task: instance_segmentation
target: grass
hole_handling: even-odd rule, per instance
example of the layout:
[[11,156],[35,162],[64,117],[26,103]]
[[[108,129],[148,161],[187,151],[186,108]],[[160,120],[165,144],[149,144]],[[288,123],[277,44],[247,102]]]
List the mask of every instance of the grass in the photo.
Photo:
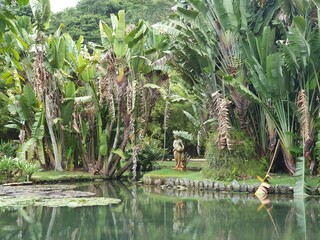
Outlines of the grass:
[[[177,178],[187,178],[191,180],[205,180],[207,179],[213,181],[222,183],[227,184],[227,185],[231,183],[231,181],[222,181],[215,179],[211,179],[203,176],[200,171],[185,171],[185,172],[172,169],[162,169],[153,171],[149,172],[144,175],[147,176],[154,178],[170,178],[168,177]],[[273,174],[271,179],[270,180],[271,185],[288,185],[293,187],[294,186],[296,182],[296,178],[293,176],[286,174]],[[312,186],[318,186],[319,184],[319,177],[311,177],[307,176],[306,180],[309,185]],[[256,178],[252,178],[254,179],[249,179],[244,181],[242,180],[238,180],[239,183],[244,183],[250,185],[256,184],[260,184],[260,181]]]
[[148,176],[158,178],[166,178],[170,177],[175,178],[187,178],[193,180],[202,180],[201,177],[201,175],[199,171],[179,171],[167,168],[165,168],[163,169],[157,170],[146,173],[144,176]]
[[[173,168],[175,165],[176,164],[175,161],[157,161],[156,163],[155,161],[155,166],[159,166],[163,168]],[[200,168],[204,167],[205,162],[200,162],[190,161],[187,165],[187,169],[188,167],[191,168]]]
[[103,176],[97,175],[93,175],[89,173],[85,172],[77,171],[71,171],[73,172],[67,171],[62,172],[56,171],[42,171],[40,172],[34,173],[31,178],[32,181],[37,182],[57,182],[78,181],[90,180],[99,179],[103,179]]

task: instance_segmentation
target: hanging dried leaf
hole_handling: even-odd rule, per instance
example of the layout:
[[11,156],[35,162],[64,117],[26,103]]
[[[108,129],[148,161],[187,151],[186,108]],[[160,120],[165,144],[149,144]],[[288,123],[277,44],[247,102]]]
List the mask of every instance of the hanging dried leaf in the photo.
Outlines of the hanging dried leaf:
[[298,94],[297,99],[298,111],[300,115],[300,128],[301,134],[303,138],[304,150],[304,158],[307,159],[310,173],[311,175],[314,173],[315,161],[313,160],[312,159],[311,155],[312,149],[314,146],[313,131],[314,133],[314,125],[311,121],[308,105],[308,100],[304,90],[302,89],[301,89]]
[[34,87],[36,94],[38,98],[39,99],[43,100],[44,98],[43,94],[46,90],[45,83],[46,85],[46,79],[47,75],[46,70],[43,63],[43,52],[39,51],[36,57],[34,64]]
[[247,112],[250,102],[242,95],[235,89],[231,87],[230,89],[231,91],[231,96],[236,107],[236,111],[238,115],[239,120],[241,129],[245,131],[247,130],[247,125],[246,116]]
[[231,102],[226,98],[222,98],[221,94],[218,92],[216,92],[212,94],[214,107],[214,111],[218,121],[218,127],[217,131],[218,131],[217,143],[220,150],[223,150],[226,146],[229,151],[233,148],[231,148],[231,143],[230,130],[231,128],[229,120],[229,106]]
[[310,119],[308,107],[308,102],[307,97],[304,90],[302,89],[301,89],[298,94],[297,100],[297,104],[299,108],[300,120],[300,126],[301,134],[304,140],[305,141],[306,141],[311,138],[310,125]]

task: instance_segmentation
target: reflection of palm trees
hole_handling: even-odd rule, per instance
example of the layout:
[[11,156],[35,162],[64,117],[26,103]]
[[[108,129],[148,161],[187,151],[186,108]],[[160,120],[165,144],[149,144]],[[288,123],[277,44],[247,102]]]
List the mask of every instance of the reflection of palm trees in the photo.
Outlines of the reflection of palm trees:
[[[141,188],[115,182],[107,182],[103,183],[93,183],[87,186],[87,189],[97,192],[105,197],[120,198],[122,204],[105,206],[80,208],[67,208],[27,207],[22,210],[5,213],[0,213],[0,239],[18,239],[19,233],[25,239],[47,239],[69,239],[73,240],[82,239],[112,239],[116,240],[129,239],[186,239],[212,239],[212,233],[215,239],[240,239],[252,239],[253,234],[263,234],[261,239],[286,239],[304,239],[307,233],[310,240],[319,234],[317,217],[320,213],[318,200],[314,200],[314,208],[308,205],[307,214],[303,203],[294,203],[285,198],[279,198],[271,199],[272,205],[268,198],[262,200],[261,212],[256,213],[256,201],[251,195],[221,194],[214,194],[212,199],[205,199],[197,195],[195,200],[190,199],[193,195],[189,194],[187,198],[159,195],[143,192]],[[2,226],[12,229],[9,238],[3,238]],[[314,220],[310,215],[315,214]],[[271,219],[266,221],[266,217]]]

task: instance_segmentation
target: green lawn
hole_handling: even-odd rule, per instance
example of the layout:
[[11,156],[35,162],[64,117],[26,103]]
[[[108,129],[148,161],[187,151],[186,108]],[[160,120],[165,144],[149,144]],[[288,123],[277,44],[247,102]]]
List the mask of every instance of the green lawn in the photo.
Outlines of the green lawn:
[[[156,161],[155,164],[155,166],[159,166],[165,168],[173,168],[175,165],[176,164],[175,161]],[[194,161],[190,161],[187,166],[187,167],[192,168],[202,168],[204,166],[205,162],[205,161],[198,162]]]
[[89,173],[85,172],[77,171],[70,172],[72,171],[66,171],[62,172],[56,171],[43,171],[35,173],[34,173],[31,178],[32,181],[37,182],[49,182],[68,181],[86,180],[103,179],[103,177],[98,175],[93,175]]

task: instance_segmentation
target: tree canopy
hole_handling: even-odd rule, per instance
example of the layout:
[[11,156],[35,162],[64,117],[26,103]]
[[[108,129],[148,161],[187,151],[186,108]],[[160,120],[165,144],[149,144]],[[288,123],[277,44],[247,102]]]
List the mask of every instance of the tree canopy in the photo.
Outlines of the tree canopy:
[[50,31],[53,32],[58,28],[60,24],[64,24],[63,32],[67,32],[71,35],[73,39],[78,39],[80,35],[84,36],[86,42],[100,43],[99,22],[101,20],[109,24],[110,22],[110,14],[115,14],[122,9],[126,11],[126,18],[128,23],[136,23],[140,19],[144,19],[151,23],[155,23],[164,19],[171,13],[171,8],[173,4],[171,1],[165,0],[161,1],[157,0],[146,1],[142,0],[121,0],[123,1],[113,0],[106,1],[102,0],[81,0],[75,8],[68,8],[61,12],[52,15],[51,22]]

